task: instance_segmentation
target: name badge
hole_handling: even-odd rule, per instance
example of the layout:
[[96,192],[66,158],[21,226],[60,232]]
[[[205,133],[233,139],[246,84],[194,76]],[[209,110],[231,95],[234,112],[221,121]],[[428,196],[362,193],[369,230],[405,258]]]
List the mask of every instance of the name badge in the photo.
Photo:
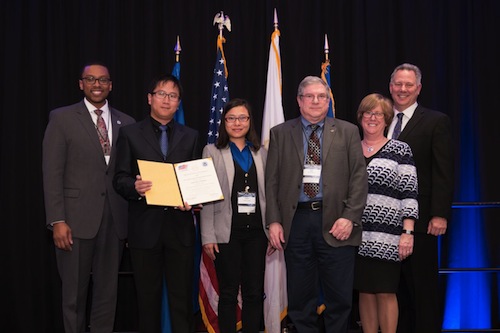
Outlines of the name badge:
[[307,164],[304,166],[303,173],[303,183],[310,183],[319,184],[320,180],[321,172],[321,165],[317,165]]
[[250,192],[244,191],[246,192],[239,192],[237,193],[237,197],[238,213],[245,213],[249,214],[257,212],[256,211],[256,193],[254,192]]

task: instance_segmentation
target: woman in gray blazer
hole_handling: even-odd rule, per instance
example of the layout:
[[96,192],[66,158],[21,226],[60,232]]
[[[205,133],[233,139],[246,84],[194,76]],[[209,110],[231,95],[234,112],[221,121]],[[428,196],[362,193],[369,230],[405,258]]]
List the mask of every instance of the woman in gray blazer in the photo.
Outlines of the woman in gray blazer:
[[267,153],[260,145],[253,122],[250,105],[244,99],[233,99],[226,104],[222,116],[217,143],[205,146],[202,156],[212,158],[224,196],[223,200],[206,204],[201,211],[201,235],[204,252],[214,261],[219,285],[218,321],[221,333],[236,332],[236,316],[237,298],[240,285],[242,297],[242,326],[246,333],[259,332],[262,313],[265,258],[268,241],[265,226],[265,193],[264,172]]

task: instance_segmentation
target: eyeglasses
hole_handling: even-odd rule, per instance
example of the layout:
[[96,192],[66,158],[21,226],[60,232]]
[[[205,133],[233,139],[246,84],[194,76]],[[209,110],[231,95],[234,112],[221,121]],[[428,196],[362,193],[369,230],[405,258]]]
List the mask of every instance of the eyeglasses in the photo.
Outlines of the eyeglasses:
[[249,121],[250,117],[248,116],[240,115],[242,116],[231,116],[225,117],[226,122],[229,123],[234,123],[238,120],[241,123],[245,123]]
[[162,90],[158,90],[160,91],[152,92],[150,93],[155,96],[157,99],[164,100],[167,96],[169,100],[173,101],[177,101],[181,98],[180,97],[178,94],[174,93],[168,93]]
[[416,86],[415,85],[414,83],[409,83],[395,82],[397,83],[392,83],[392,85],[399,89],[400,89],[404,86],[407,89],[411,89]]
[[100,84],[104,85],[106,85],[110,84],[111,80],[111,79],[106,77],[96,78],[92,76],[89,76],[81,78],[81,80],[90,85],[93,85],[97,80]]
[[363,117],[366,118],[372,118],[370,117],[374,116],[379,119],[384,117],[384,113],[380,112],[375,112],[367,111],[363,113]]
[[308,101],[306,102],[310,102],[314,101],[315,98],[317,98],[319,102],[324,102],[329,99],[329,96],[326,94],[320,94],[316,95],[310,94],[305,94],[301,95],[298,95],[302,98],[301,99]]

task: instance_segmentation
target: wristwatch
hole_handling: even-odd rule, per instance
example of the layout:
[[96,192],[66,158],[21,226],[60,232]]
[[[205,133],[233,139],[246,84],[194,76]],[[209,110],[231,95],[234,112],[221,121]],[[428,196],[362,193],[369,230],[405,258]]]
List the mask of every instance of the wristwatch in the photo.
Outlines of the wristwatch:
[[414,231],[413,230],[409,230],[403,229],[402,232],[402,234],[408,234],[413,235],[414,233]]

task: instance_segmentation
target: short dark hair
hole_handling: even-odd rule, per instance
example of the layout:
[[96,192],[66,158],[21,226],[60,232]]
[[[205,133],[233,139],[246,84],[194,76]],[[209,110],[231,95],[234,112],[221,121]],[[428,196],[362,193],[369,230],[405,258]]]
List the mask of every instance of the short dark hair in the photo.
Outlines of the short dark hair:
[[179,95],[180,99],[182,99],[183,91],[183,89],[179,79],[173,75],[169,74],[163,74],[153,79],[150,84],[149,88],[148,93],[152,93],[157,86],[161,83],[165,84],[165,83],[169,82],[173,82],[174,87],[177,87],[179,91]]
[[84,72],[86,67],[93,66],[101,66],[106,68],[111,78],[111,72],[108,66],[104,62],[100,61],[90,61],[88,62],[87,62],[82,66],[79,74],[79,78],[82,78]]
[[248,112],[249,118],[250,123],[249,130],[245,137],[252,145],[251,149],[254,151],[258,151],[260,148],[260,141],[257,135],[254,124],[251,107],[248,101],[244,99],[239,98],[235,98],[226,103],[223,112],[221,116],[221,122],[219,126],[219,135],[215,145],[220,149],[226,147],[229,143],[230,139],[225,126],[226,122],[225,117],[228,112],[235,107],[242,106],[246,108]]

